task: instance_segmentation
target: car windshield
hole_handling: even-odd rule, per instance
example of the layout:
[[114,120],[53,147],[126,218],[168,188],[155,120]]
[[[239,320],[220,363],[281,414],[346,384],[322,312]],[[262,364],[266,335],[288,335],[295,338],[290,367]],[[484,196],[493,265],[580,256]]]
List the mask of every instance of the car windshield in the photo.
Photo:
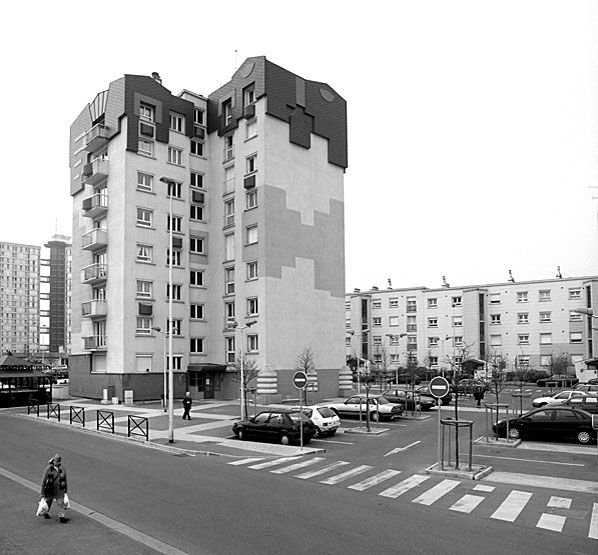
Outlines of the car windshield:
[[376,399],[379,405],[388,404],[390,404],[390,401],[384,397],[382,396],[378,397]]
[[327,418],[336,416],[335,415],[335,413],[330,408],[326,407],[321,407],[317,409],[317,410],[321,416]]
[[294,423],[299,423],[300,419],[304,422],[309,422],[309,418],[305,413],[297,412],[288,413],[290,417]]

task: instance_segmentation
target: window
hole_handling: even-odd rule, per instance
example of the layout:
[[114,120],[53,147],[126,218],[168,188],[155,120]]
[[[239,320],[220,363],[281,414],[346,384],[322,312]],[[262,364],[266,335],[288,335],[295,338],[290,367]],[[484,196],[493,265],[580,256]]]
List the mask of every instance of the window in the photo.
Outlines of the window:
[[229,199],[224,202],[224,227],[229,227],[235,224],[235,203],[234,199]]
[[136,280],[137,288],[136,296],[139,298],[152,298],[153,294],[153,283],[150,281],[140,280]]
[[458,306],[462,306],[462,297],[460,296],[453,296],[452,299],[452,306],[454,307]]
[[195,108],[194,111],[194,123],[198,125],[205,125],[205,111],[201,109]]
[[194,188],[204,189],[203,178],[203,174],[196,172],[191,171],[193,172],[190,172],[190,186]]
[[570,332],[570,343],[582,343],[583,340],[583,336],[582,332]]
[[200,205],[192,204],[190,204],[190,218],[191,220],[202,221],[204,220],[204,207]]
[[437,303],[437,298],[428,298],[428,307],[429,309],[433,308],[437,308],[438,304]]
[[258,336],[257,334],[250,334],[252,335],[247,335],[247,352],[250,353],[254,353],[259,351],[259,347]]
[[152,333],[153,319],[150,317],[136,317],[136,334],[150,335]]
[[428,337],[428,347],[437,347],[439,342],[439,337]]
[[[407,316],[407,320],[406,327],[407,331],[410,332],[417,331],[417,329],[416,316],[410,315],[412,316]],[[397,326],[398,324],[398,316],[397,318]]]
[[399,317],[397,316],[390,316],[389,319],[389,326],[394,327],[399,326]]
[[372,309],[378,309],[382,308],[382,301],[379,299],[373,299],[372,302]]
[[407,306],[406,311],[409,312],[416,312],[417,310],[417,306],[416,299],[412,297],[408,297],[407,300]]
[[224,302],[225,314],[225,320],[226,320],[225,324],[227,328],[236,328],[236,322],[235,315],[236,317],[235,305],[235,301],[231,302]]
[[167,231],[171,231],[171,227],[173,232],[177,232],[180,233],[182,228],[182,217],[178,216],[173,216],[167,215]]
[[582,314],[574,312],[570,312],[569,319],[569,321],[582,321]]
[[190,338],[190,353],[193,354],[203,354],[204,352],[204,338],[202,337],[194,337]]
[[222,101],[222,111],[223,123],[225,126],[230,124],[232,120],[232,99],[230,98]]
[[136,372],[151,372],[153,369],[153,358],[151,354],[136,354]]
[[407,350],[411,351],[416,350],[417,350],[417,336],[408,336],[407,346]]
[[500,297],[500,293],[490,293],[489,298],[490,305],[491,304],[500,304],[501,300]]
[[381,327],[382,325],[382,318],[380,317],[374,317],[373,320],[373,326],[376,327]]
[[234,271],[234,267],[224,268],[225,288],[225,295],[234,294],[235,290],[235,285],[234,278],[235,280]]
[[453,346],[458,347],[462,346],[463,344],[463,337],[461,336],[454,336],[453,339]]
[[398,308],[399,304],[399,299],[397,298],[390,298],[389,301],[389,308]]
[[137,175],[137,189],[142,191],[151,192],[153,189],[153,176],[149,174],[138,172]]
[[153,142],[151,141],[146,140],[142,139],[138,139],[138,153],[147,156],[153,156]]
[[204,270],[191,270],[190,273],[190,285],[193,286],[204,286]]
[[235,337],[225,337],[225,355],[227,363],[234,363],[236,355],[235,346]]
[[254,280],[258,278],[258,262],[256,261],[251,261],[253,262],[248,262],[246,266],[246,270],[247,280]]
[[153,247],[149,245],[137,244],[137,261],[144,262],[152,262],[153,254]]
[[204,154],[204,143],[201,141],[195,139],[191,139],[190,144],[190,151],[192,155],[201,156],[205,155]]
[[253,137],[257,136],[257,122],[255,118],[250,119],[252,120],[247,120],[246,125],[246,138],[249,139]]
[[518,337],[518,344],[529,344],[529,334],[519,334]]
[[541,355],[540,358],[540,366],[551,366],[552,364],[552,355]]
[[234,237],[233,233],[225,235],[224,240],[224,249],[225,247],[224,260],[227,261],[234,260],[235,258]]
[[524,292],[517,292],[517,302],[520,303],[527,303],[528,301],[528,292],[526,291],[522,291]]
[[462,327],[463,324],[463,320],[462,316],[453,316],[452,321],[453,326],[456,327]]
[[490,345],[493,346],[501,346],[502,344],[502,339],[501,335],[491,335],[490,338]]
[[224,142],[224,148],[223,157],[224,161],[228,161],[234,158],[234,152],[233,135],[228,135],[223,138]]
[[[173,355],[172,358],[172,362],[173,370],[181,370],[182,366],[182,359],[183,359],[182,355]],[[166,357],[166,364],[167,370],[170,369],[170,356]]]
[[182,155],[183,151],[181,149],[169,146],[168,149],[168,161],[169,163],[181,166],[182,164]]
[[529,366],[530,359],[529,355],[517,355],[517,363],[520,368],[528,368]]
[[438,356],[429,356],[428,361],[429,359],[429,366],[433,368],[438,366]]
[[428,327],[434,328],[438,327],[438,318],[434,317],[430,318],[428,318]]
[[254,208],[258,206],[258,201],[257,190],[251,190],[246,193],[246,209],[250,209]]
[[494,325],[502,323],[501,322],[501,315],[499,314],[491,314],[490,317],[490,324],[494,324]]
[[168,183],[167,188],[167,198],[172,197],[172,198],[181,199],[182,197],[182,184],[179,182],[172,182],[172,181]]
[[527,313],[518,313],[517,318],[517,323],[520,324],[528,324],[529,322],[529,314]]
[[258,242],[258,229],[257,225],[253,225],[246,228],[246,243],[247,245],[252,244],[254,244]]
[[540,344],[544,345],[548,344],[552,344],[552,334],[550,333],[541,333],[540,336]]
[[178,319],[172,319],[172,321],[168,320],[167,319],[166,325],[167,323],[167,328],[166,332],[169,333],[172,328],[172,336],[180,336],[181,334],[182,325],[182,320]]
[[154,121],[154,107],[146,103],[142,102],[141,101],[139,115],[140,119],[145,121],[152,122]]
[[246,174],[249,174],[254,172],[257,171],[257,154],[254,154],[246,158]]
[[248,298],[247,301],[247,315],[249,316],[256,315],[259,313],[258,306],[258,300],[257,296],[252,298]]
[[[179,284],[173,284],[172,290],[173,292],[172,300],[179,301],[181,300],[181,296],[182,286]],[[166,283],[166,298],[170,300],[170,284]]]
[[170,130],[181,133],[184,133],[184,116],[174,113],[170,113]]
[[235,184],[234,171],[234,166],[230,166],[224,169],[224,186],[223,193],[228,194],[234,191]]
[[394,364],[395,363],[399,363],[400,356],[396,353],[391,353],[390,358],[390,362]]
[[195,254],[205,254],[205,238],[201,237],[195,237],[191,236],[189,240],[190,244],[190,253]]
[[551,312],[540,312],[539,315],[539,319],[540,323],[546,323],[551,322]]
[[539,293],[539,301],[542,302],[550,301],[551,299],[551,291],[549,290],[540,290]]
[[382,345],[382,336],[373,336],[373,345],[377,345],[378,346]]
[[243,91],[243,106],[247,106],[255,102],[255,83],[252,83],[244,88]]
[[204,317],[204,304],[192,303],[190,305],[190,318],[193,319],[203,319]]
[[[176,249],[175,248],[172,252],[172,265],[175,266],[181,266],[181,251]],[[170,253],[170,249],[167,249],[166,264],[169,265],[171,264]]]
[[570,288],[569,291],[569,299],[572,300],[581,299],[581,288]]

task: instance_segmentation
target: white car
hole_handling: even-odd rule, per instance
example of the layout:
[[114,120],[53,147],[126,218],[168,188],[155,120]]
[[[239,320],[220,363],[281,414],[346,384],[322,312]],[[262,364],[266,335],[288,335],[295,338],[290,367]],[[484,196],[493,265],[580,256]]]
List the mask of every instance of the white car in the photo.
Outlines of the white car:
[[551,396],[537,398],[532,401],[532,407],[539,408],[548,404],[560,403],[568,400],[572,398],[584,397],[588,394],[582,391],[572,390],[565,390],[567,391],[562,391]]
[[[303,413],[309,418],[310,418],[316,427],[316,435],[313,437],[321,437],[327,435],[331,436],[336,433],[340,426],[340,419],[335,412],[326,406],[313,405],[302,407]],[[291,410],[296,411],[300,410],[299,406],[291,407]]]

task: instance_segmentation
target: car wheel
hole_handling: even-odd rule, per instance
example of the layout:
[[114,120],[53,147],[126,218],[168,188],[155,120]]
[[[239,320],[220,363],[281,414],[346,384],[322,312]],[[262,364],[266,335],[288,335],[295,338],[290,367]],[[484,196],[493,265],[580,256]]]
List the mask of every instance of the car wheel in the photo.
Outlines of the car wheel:
[[280,443],[283,445],[289,445],[290,443],[290,439],[288,435],[284,434],[283,433],[280,437]]
[[591,435],[589,431],[585,430],[584,430],[577,432],[577,441],[581,444],[586,444],[590,443],[591,439]]
[[509,438],[514,439],[520,439],[520,431],[519,429],[515,427],[511,427],[509,430]]
[[236,433],[238,439],[240,440],[244,440],[245,438],[245,433],[243,429],[238,429]]
[[376,411],[375,411],[370,414],[370,420],[375,422],[379,422],[381,418],[378,412]]

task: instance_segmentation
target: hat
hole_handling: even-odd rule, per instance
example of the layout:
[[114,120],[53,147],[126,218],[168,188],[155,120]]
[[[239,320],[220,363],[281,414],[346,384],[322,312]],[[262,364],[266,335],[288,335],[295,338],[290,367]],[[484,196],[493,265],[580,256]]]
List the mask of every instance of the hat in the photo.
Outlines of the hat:
[[49,464],[60,464],[61,462],[61,457],[59,454],[55,454],[49,462]]

